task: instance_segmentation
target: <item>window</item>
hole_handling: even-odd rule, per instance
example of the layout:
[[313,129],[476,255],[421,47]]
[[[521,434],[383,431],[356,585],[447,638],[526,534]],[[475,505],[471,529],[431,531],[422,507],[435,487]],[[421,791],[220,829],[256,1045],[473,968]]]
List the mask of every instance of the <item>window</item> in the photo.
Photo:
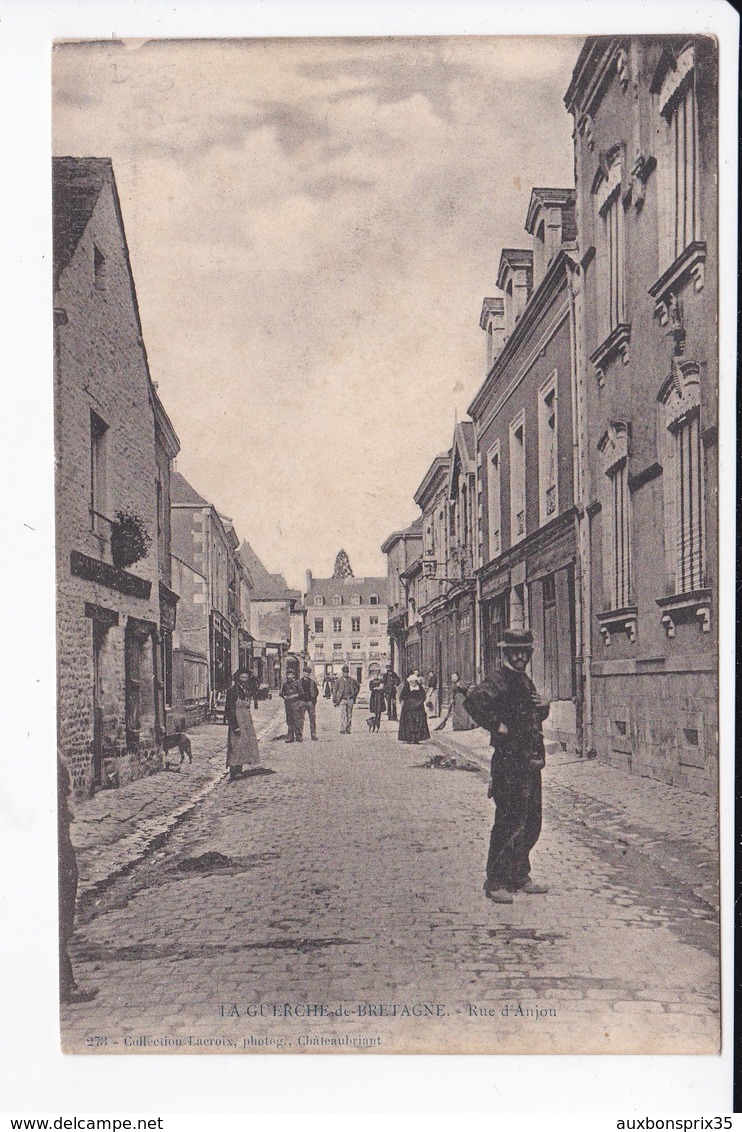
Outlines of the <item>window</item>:
[[360,641],[353,641],[352,644],[352,650],[355,651],[360,651],[361,645]]
[[323,606],[325,601],[324,597],[321,595],[316,595],[314,599],[314,606]]
[[695,88],[694,48],[690,44],[677,57],[665,76],[660,92],[660,113],[664,122],[662,151],[660,155],[660,243],[661,269],[666,270],[691,243],[700,239],[699,198],[698,112]]
[[379,616],[371,615],[369,621],[370,627],[377,627],[379,623]]
[[377,640],[371,640],[370,643],[370,648],[375,649],[379,648],[379,641]]
[[525,509],[526,505],[525,490],[525,454],[524,431],[524,412],[522,411],[510,425],[510,498],[511,520],[511,545],[525,537],[526,527]]
[[333,605],[337,606],[341,606],[343,604],[343,600],[342,595],[336,593],[333,597]]
[[502,551],[501,526],[501,473],[500,444],[498,440],[489,450],[487,461],[488,522],[489,542],[489,558],[494,560]]
[[599,444],[604,474],[602,493],[603,558],[604,598],[610,611],[630,607],[631,597],[630,572],[630,499],[628,485],[628,429],[624,423],[618,422],[609,428]]
[[337,653],[342,651],[342,642],[336,641],[334,642],[333,643],[333,651]]
[[320,634],[324,633],[324,618],[315,618],[314,623],[314,632]]
[[665,425],[663,463],[665,471],[665,531],[670,589],[675,594],[689,593],[701,589],[705,584],[704,456],[700,424],[700,371],[695,362],[678,363],[660,393]]
[[333,633],[340,633],[342,630],[342,619],[339,617],[333,617]]
[[106,474],[108,425],[91,409],[90,414],[90,496],[91,528],[102,537],[108,537],[108,524],[106,520],[107,502],[107,479]]
[[379,596],[376,594],[371,594],[369,598],[369,605],[379,605]]
[[356,593],[351,596],[351,603],[354,605],[361,605],[361,594]]
[[596,252],[598,318],[598,334],[601,342],[607,339],[617,328],[625,323],[624,256],[624,214],[621,192],[622,167],[620,153],[615,153],[606,173],[602,175],[595,190],[598,218],[596,226],[598,246]]
[[557,487],[557,430],[556,373],[549,380],[541,389],[539,395],[539,516],[541,525],[548,522],[558,511]]
[[360,617],[352,617],[351,622],[351,631],[355,633],[360,632],[361,626],[361,621]]

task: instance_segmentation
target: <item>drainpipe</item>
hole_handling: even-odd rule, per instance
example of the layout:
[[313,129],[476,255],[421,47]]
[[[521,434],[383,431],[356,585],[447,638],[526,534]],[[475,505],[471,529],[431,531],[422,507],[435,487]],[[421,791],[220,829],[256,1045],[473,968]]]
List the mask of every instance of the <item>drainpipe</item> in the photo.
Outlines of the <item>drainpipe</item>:
[[580,606],[579,615],[575,620],[578,631],[578,653],[581,657],[582,701],[581,757],[592,757],[593,743],[592,668],[592,571],[589,520],[587,512],[587,414],[584,359],[582,355],[583,329],[582,275],[579,267],[574,270],[567,267],[570,311],[572,411],[573,433],[573,465],[574,493],[577,512],[577,541],[579,576],[576,580],[575,593]]

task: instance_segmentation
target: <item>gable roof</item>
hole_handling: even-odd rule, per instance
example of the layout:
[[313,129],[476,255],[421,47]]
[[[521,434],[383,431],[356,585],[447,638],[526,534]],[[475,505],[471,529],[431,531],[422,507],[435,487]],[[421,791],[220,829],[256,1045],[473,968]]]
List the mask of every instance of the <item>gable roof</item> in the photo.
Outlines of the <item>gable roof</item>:
[[243,540],[239,548],[239,555],[252,577],[253,587],[251,594],[251,601],[271,600],[298,602],[301,598],[300,592],[289,588],[283,575],[269,573],[248,542]]
[[111,158],[85,158],[57,157],[52,160],[53,239],[54,284],[55,288],[63,271],[68,265],[91,217],[103,187],[108,183],[116,194]]
[[388,577],[313,578],[306,595],[307,603],[311,605],[311,598],[318,596],[324,597],[328,604],[332,604],[332,598],[338,594],[342,595],[344,604],[351,604],[351,598],[355,595],[360,597],[362,603],[368,604],[371,594],[376,595],[379,599],[380,604],[386,604],[388,595]]
[[171,476],[170,485],[171,505],[206,507],[213,506],[207,500],[200,496],[180,472],[174,470]]
[[387,554],[398,541],[403,540],[409,540],[422,539],[422,527],[423,521],[422,516],[418,516],[409,526],[403,529],[392,532],[385,540],[381,547],[382,553]]

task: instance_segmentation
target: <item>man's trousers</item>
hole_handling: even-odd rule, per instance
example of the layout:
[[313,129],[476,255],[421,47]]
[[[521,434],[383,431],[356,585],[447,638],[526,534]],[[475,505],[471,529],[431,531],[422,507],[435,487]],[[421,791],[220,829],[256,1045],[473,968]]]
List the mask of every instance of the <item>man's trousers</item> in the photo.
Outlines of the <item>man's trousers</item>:
[[347,701],[340,701],[341,720],[340,733],[342,734],[351,733],[351,727],[354,703]]
[[492,829],[487,864],[486,886],[489,890],[504,889],[515,891],[526,885],[530,875],[529,855],[540,835],[542,818],[541,770],[530,767],[526,761],[516,757],[494,757],[492,769],[492,794],[495,805],[495,821]]

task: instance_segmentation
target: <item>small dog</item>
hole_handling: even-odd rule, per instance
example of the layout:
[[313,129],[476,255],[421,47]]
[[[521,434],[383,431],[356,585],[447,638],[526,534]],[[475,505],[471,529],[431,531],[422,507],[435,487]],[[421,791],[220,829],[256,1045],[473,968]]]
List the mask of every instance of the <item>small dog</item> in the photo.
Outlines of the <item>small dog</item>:
[[369,732],[378,732],[380,728],[379,727],[379,721],[376,716],[372,716],[367,718],[367,725]]
[[[189,764],[192,764],[192,755],[190,739],[186,733],[176,733],[171,735],[167,735],[163,737],[163,749],[166,755],[169,751],[177,748],[180,753],[180,761],[178,765],[179,770],[187,756]],[[166,766],[170,766],[168,759],[166,757]]]

